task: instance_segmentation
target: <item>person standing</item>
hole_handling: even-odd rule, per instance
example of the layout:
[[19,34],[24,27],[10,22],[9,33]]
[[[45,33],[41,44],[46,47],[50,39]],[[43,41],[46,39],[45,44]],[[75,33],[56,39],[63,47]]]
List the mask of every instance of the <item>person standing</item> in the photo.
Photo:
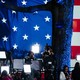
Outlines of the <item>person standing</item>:
[[60,73],[60,80],[70,80],[70,73],[69,69],[67,65],[66,64],[63,68],[63,69]]
[[6,70],[5,70],[1,73],[1,77],[0,80],[13,80],[11,76],[10,77]]
[[80,66],[79,62],[76,62],[73,70],[72,71],[72,80],[80,80]]

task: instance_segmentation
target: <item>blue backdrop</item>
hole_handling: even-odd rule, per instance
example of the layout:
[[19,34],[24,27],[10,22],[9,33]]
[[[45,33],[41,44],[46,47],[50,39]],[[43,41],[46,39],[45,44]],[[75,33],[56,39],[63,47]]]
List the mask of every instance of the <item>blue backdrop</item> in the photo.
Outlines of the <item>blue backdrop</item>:
[[42,50],[43,51],[46,44],[47,42],[50,45],[52,45],[52,15],[50,11],[40,11],[32,10],[32,12],[31,13],[27,12],[21,12],[12,10],[7,8],[3,6],[5,3],[9,5],[10,4],[11,6],[11,4],[16,6],[17,5],[19,7],[26,7],[26,8],[30,6],[40,5],[43,4],[48,4],[46,3],[52,0],[45,1],[41,0],[35,1],[37,0],[19,0],[15,1],[11,0],[12,1],[6,0],[8,1],[2,1],[0,4],[0,49],[5,50],[12,50],[13,56],[15,58],[22,58],[28,53],[26,52],[31,50],[31,46],[35,44],[38,44],[40,47],[40,54]]

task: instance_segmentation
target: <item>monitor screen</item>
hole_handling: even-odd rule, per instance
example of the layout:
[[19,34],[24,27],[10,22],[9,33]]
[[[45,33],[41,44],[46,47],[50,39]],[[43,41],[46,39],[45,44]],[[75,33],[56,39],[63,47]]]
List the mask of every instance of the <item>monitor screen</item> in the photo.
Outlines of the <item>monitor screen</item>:
[[14,59],[13,64],[13,68],[16,69],[23,69],[23,59]]
[[0,51],[0,59],[6,59],[6,52],[4,51]]
[[31,68],[35,70],[40,70],[42,66],[42,64],[41,60],[35,60],[31,61],[32,65],[31,63]]
[[5,69],[9,75],[9,66],[1,66],[1,74]]
[[27,64],[25,64],[24,67],[24,72],[28,74],[32,73],[31,72],[31,65]]

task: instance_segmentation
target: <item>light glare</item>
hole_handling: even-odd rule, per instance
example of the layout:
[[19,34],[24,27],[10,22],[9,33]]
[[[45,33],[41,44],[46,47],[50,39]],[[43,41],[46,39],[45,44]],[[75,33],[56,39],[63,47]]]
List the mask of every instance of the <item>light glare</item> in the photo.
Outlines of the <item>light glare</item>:
[[24,72],[28,74],[32,73],[31,72],[31,65],[25,64],[24,67]]
[[39,53],[40,49],[39,44],[37,44],[37,43],[33,45],[32,48],[32,52],[35,53]]
[[1,74],[5,69],[9,75],[9,66],[1,66]]
[[80,55],[77,55],[77,60],[80,60]]

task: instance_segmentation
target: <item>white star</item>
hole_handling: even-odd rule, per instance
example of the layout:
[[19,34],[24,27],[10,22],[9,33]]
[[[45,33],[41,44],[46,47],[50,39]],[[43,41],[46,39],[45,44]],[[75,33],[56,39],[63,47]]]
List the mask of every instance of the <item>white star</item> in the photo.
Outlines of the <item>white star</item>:
[[13,26],[15,27],[12,28],[14,32],[17,31],[17,27]]
[[7,41],[8,37],[5,36],[1,39],[3,39],[3,41]]
[[24,40],[27,40],[28,38],[29,37],[25,34],[23,37]]
[[36,25],[34,28],[35,30],[39,30],[39,26]]
[[44,3],[47,4],[48,2],[48,0],[45,0]]
[[24,17],[22,18],[23,22],[27,22],[28,18],[26,17]]
[[18,45],[14,44],[13,47],[15,49],[17,49]]
[[3,18],[2,21],[4,23],[6,23],[7,19]]
[[45,18],[45,22],[50,22],[50,18],[48,16]]
[[16,14],[16,11],[12,10],[12,15],[13,13]]
[[47,38],[45,39],[50,39],[51,36],[48,34],[44,36]]
[[0,1],[3,3],[5,3],[5,1],[3,0]]
[[26,5],[27,1],[24,0],[20,3],[22,3],[22,5]]

